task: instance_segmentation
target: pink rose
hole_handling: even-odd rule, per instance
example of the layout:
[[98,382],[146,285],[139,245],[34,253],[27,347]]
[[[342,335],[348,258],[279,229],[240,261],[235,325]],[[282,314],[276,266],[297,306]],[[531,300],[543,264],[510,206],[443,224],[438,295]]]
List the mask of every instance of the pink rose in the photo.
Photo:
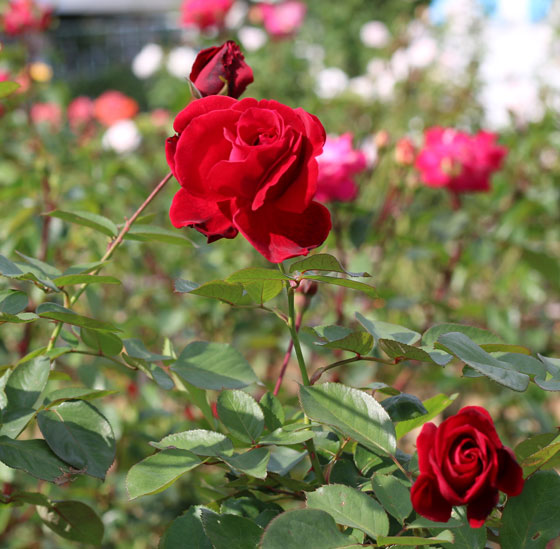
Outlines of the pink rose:
[[274,4],[264,3],[258,5],[265,29],[272,37],[280,39],[290,37],[296,33],[303,23],[307,9],[305,4],[299,1],[292,0]]
[[315,199],[321,202],[336,201],[351,201],[356,197],[358,189],[354,181],[353,176],[366,169],[367,163],[366,156],[362,151],[353,149],[352,144],[353,137],[351,133],[346,133],[338,137],[328,136],[321,155],[317,159],[319,166],[319,174]]
[[110,126],[119,121],[132,118],[137,114],[139,107],[135,100],[118,91],[112,90],[105,92],[94,101],[94,117],[105,126]]
[[489,191],[490,187],[490,177],[493,172],[501,168],[503,160],[507,153],[507,149],[496,144],[497,135],[482,130],[473,136],[451,128],[434,127],[425,131],[425,145],[416,159],[415,166],[420,172],[422,180],[426,185],[433,187],[444,187],[454,193]]
[[414,163],[416,152],[414,144],[410,139],[405,137],[398,140],[395,146],[395,151],[394,155],[396,163],[402,165],[413,165]]
[[94,102],[89,97],[81,96],[74,99],[69,105],[67,109],[67,115],[70,126],[74,131],[83,128],[93,121],[94,115]]
[[42,124],[50,126],[50,130],[55,130],[60,127],[62,120],[62,110],[58,104],[50,102],[46,102],[44,103],[36,103],[32,105],[30,112],[31,121],[35,124]]
[[225,17],[233,4],[233,0],[184,0],[181,8],[182,12],[182,16],[181,21],[184,26],[195,26],[202,30],[212,27],[216,27],[220,28],[224,26]]
[[32,0],[11,0],[1,18],[3,30],[7,35],[14,36],[34,30],[45,30],[50,25],[52,10],[53,9],[38,5]]

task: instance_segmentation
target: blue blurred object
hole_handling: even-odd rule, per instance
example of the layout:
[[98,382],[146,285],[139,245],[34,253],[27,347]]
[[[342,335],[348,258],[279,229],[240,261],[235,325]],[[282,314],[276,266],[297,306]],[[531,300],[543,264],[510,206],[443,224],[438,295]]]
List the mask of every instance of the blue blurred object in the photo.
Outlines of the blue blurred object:
[[[525,21],[530,22],[537,22],[547,17],[552,5],[553,0],[476,0],[482,9],[485,15],[493,19],[505,21],[509,20],[512,5],[519,10],[522,14],[525,10]],[[454,3],[461,0],[432,0],[429,11],[430,19],[432,23],[437,25],[445,23],[448,11]]]

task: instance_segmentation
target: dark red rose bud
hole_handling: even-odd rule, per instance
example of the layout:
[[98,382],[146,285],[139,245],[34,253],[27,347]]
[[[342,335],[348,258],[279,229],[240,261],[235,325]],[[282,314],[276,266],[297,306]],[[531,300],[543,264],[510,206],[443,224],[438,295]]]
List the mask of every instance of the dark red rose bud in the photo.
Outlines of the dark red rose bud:
[[318,282],[311,280],[305,279],[301,281],[301,282],[296,290],[306,296],[311,297],[317,293],[318,289]]
[[211,95],[218,95],[226,85],[226,95],[235,98],[239,98],[249,84],[253,82],[253,71],[246,63],[239,47],[234,41],[230,40],[221,45],[202,50],[198,55],[193,65],[190,75],[191,81],[203,97]]

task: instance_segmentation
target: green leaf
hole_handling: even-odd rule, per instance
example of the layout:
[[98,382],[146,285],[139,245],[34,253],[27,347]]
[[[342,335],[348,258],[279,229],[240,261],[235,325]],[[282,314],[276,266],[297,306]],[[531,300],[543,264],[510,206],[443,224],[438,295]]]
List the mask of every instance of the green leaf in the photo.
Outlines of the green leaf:
[[322,343],[316,343],[319,345],[329,348],[345,350],[361,355],[366,355],[370,353],[374,344],[373,336],[367,332],[363,331],[354,331],[342,338]]
[[5,290],[0,292],[0,313],[11,315],[16,315],[26,309],[28,304],[28,296],[23,292],[15,290]]
[[556,289],[560,289],[560,266],[557,258],[540,251],[535,251],[525,248],[523,251],[523,260],[540,273],[547,282]]
[[427,413],[427,411],[420,399],[414,395],[402,393],[401,394],[390,397],[382,401],[381,404],[388,414],[393,422],[399,422],[419,417]]
[[452,323],[444,323],[442,324],[434,325],[425,332],[422,337],[422,342],[425,346],[432,347],[441,335],[453,332],[463,333],[478,345],[485,344],[501,344],[502,340],[494,334],[486,330],[477,327]]
[[279,295],[282,291],[284,287],[283,282],[279,280],[264,280],[266,281],[242,282],[243,286],[247,293],[253,301],[261,305]]
[[421,361],[439,365],[445,365],[454,358],[449,354],[442,351],[427,348],[425,349],[409,345],[390,339],[379,339],[378,344],[381,350],[385,352],[390,358],[396,358]]
[[204,531],[201,518],[202,506],[194,506],[181,516],[174,520],[165,531],[162,537],[159,545],[159,549],[176,549],[183,546],[188,539],[189,549],[213,549],[212,544],[206,535]]
[[172,358],[171,356],[165,355],[156,354],[151,352],[145,347],[143,343],[140,339],[131,338],[123,340],[123,343],[127,354],[131,357],[143,360],[147,362],[155,362],[163,360],[168,360]]
[[102,332],[97,330],[91,330],[83,327],[80,332],[80,336],[84,344],[98,352],[100,352],[107,356],[113,356],[117,355],[122,351],[123,345],[123,341],[117,336],[115,334]]
[[222,455],[229,456],[233,454],[233,443],[224,435],[217,432],[199,429],[172,434],[167,436],[157,443],[153,442],[149,443],[155,448],[162,449],[174,448],[179,449],[188,450],[197,455],[202,456],[220,456]]
[[128,472],[126,482],[129,498],[131,500],[141,496],[154,494],[164,490],[173,484],[182,475],[196,467],[202,463],[194,454],[187,450],[171,449],[164,450],[146,458],[132,467]]
[[34,416],[36,411],[34,408],[20,408],[13,410],[4,410],[2,416],[2,423],[0,429],[0,435],[4,435],[13,439],[17,438]]
[[526,481],[522,492],[519,496],[508,498],[502,517],[502,525],[499,538],[501,546],[505,548],[544,549],[548,542],[560,535],[560,500],[557,496],[560,492],[560,477],[555,471],[542,471],[536,473]]
[[84,387],[67,387],[55,390],[47,394],[45,398],[46,407],[52,407],[68,400],[78,400],[76,399],[87,401],[105,397],[118,393],[118,391],[110,390],[97,390]]
[[37,512],[42,522],[49,528],[57,534],[66,539],[94,545],[101,545],[104,534],[104,526],[101,520],[94,510],[85,504],[79,501],[71,501],[69,500],[56,502],[48,506],[37,506]]
[[544,380],[547,372],[546,368],[541,361],[531,356],[525,354],[513,353],[508,352],[499,356],[499,360],[506,363],[511,368],[518,372],[526,374],[530,376],[540,378]]
[[[462,508],[455,508],[453,512],[453,516],[457,516],[460,520],[458,525],[454,526],[449,522],[443,524],[445,528],[453,528],[454,541],[452,546],[456,549],[485,549],[487,540],[487,529],[483,527],[477,528],[471,528],[468,522],[466,510],[463,506]],[[430,528],[430,533],[434,535],[442,529]],[[456,520],[452,518],[451,521]]]
[[6,97],[10,95],[17,90],[20,86],[21,85],[16,82],[10,81],[4,81],[0,82],[0,98],[2,98]]
[[333,256],[329,254],[315,254],[315,255],[296,261],[290,265],[289,271],[290,273],[299,272],[304,273],[311,270],[316,271],[336,272],[346,274],[352,277],[370,277],[371,275],[366,272],[359,272],[355,273],[345,270],[337,259]]
[[264,435],[259,441],[260,444],[285,445],[290,445],[299,444],[311,439],[314,435],[312,431],[305,429],[303,425],[301,430],[291,431],[287,431],[281,428],[279,428],[267,435]]
[[96,319],[79,315],[70,310],[55,303],[48,302],[42,304],[37,307],[36,312],[40,317],[58,321],[77,326],[96,330],[113,332],[121,330],[110,323],[100,321]]
[[228,304],[233,306],[238,305],[248,305],[252,303],[249,295],[244,292],[243,284],[237,283],[231,283],[220,280],[211,281],[201,285],[182,279],[175,280],[175,290],[180,293],[187,293],[195,295],[217,299]]
[[418,341],[421,336],[416,332],[404,327],[376,320],[367,319],[357,311],[355,317],[362,325],[376,340],[383,339],[394,340],[406,344],[412,344]]
[[377,298],[377,293],[375,287],[369,285],[361,282],[340,278],[321,275],[304,275],[301,279],[313,280],[321,282],[344,287],[359,291],[372,298]]
[[60,276],[62,274],[59,269],[45,262],[33,257],[28,256],[16,251],[17,255],[21,257],[25,262],[41,272],[43,276],[49,279]]
[[7,410],[27,409],[34,408],[41,394],[47,383],[50,371],[50,360],[45,357],[38,357],[33,360],[21,364],[14,369],[8,379],[5,389],[5,393],[8,399],[8,405]]
[[39,318],[38,316],[33,313],[19,313],[18,315],[14,315],[2,313],[0,313],[0,323],[16,323],[16,324],[33,322]]
[[397,536],[379,537],[377,541],[379,545],[392,545],[397,544],[400,546],[419,546],[437,544],[454,544],[454,536],[452,532],[448,530],[444,530],[437,535],[432,537],[426,538],[414,536]]
[[201,514],[202,523],[206,534],[211,541],[214,549],[255,549],[257,546],[263,532],[262,528],[249,519],[244,517],[228,514],[221,515],[208,509],[202,509]]
[[253,444],[258,440],[264,428],[264,415],[258,404],[253,397],[242,391],[238,390],[225,390],[219,396],[217,402],[217,409],[219,418],[233,436],[241,441]]
[[50,449],[45,441],[41,439],[27,440],[14,440],[5,436],[0,436],[0,461],[12,468],[22,470],[37,478],[51,482],[61,482],[72,478],[72,467],[58,458]]
[[173,245],[178,245],[194,247],[193,242],[179,232],[170,230],[157,226],[142,224],[140,225],[132,225],[124,237],[124,239],[147,242],[160,242]]
[[261,541],[260,549],[329,549],[350,548],[352,544],[348,537],[339,531],[333,518],[326,512],[315,509],[301,509],[284,512],[271,521],[265,531]]
[[17,265],[0,254],[0,274],[8,278],[19,280],[31,281],[55,292],[60,292],[59,288],[51,281],[46,277],[42,271],[33,267],[24,264]]
[[265,479],[267,475],[267,468],[270,458],[270,450],[266,448],[256,448],[240,454],[221,456],[221,459],[233,469],[241,472],[253,477],[261,479]]
[[323,510],[333,517],[338,524],[359,529],[375,540],[380,535],[387,535],[389,531],[389,520],[383,508],[371,497],[351,487],[343,485],[332,484],[323,486],[314,492],[307,493],[307,504],[308,508]]
[[271,432],[283,426],[285,419],[284,411],[280,400],[272,393],[268,390],[261,398],[259,404],[263,412],[266,426],[269,431]]
[[120,280],[111,276],[105,276],[86,274],[73,274],[69,275],[65,275],[54,278],[53,282],[59,287],[70,285],[81,284],[121,284]]
[[118,232],[117,226],[109,219],[100,215],[89,212],[79,211],[70,212],[61,210],[54,210],[45,214],[72,223],[92,228],[99,232],[111,237],[117,236]]
[[371,450],[386,455],[394,454],[396,449],[395,429],[388,415],[380,404],[371,396],[361,391],[336,383],[326,383],[318,386],[301,386],[299,395],[302,407],[307,416],[314,420],[334,427],[344,435],[352,438]]
[[107,471],[115,459],[116,451],[116,444],[114,434],[111,426],[105,417],[92,405],[85,401],[78,400],[64,402],[54,408],[39,412],[37,419],[39,428],[51,450],[61,459],[89,475],[104,480]]
[[430,421],[438,415],[450,405],[451,405],[458,395],[455,394],[448,397],[442,393],[422,402],[428,413],[417,418],[399,422],[395,427],[397,439],[399,439],[412,430],[421,426]]
[[197,341],[189,344],[182,352],[171,369],[187,382],[199,388],[216,390],[227,389],[236,389],[248,386],[258,380],[250,365],[242,355],[234,348],[226,344]]
[[[499,343],[490,343],[486,344],[480,344],[481,348],[490,353],[509,353],[516,354],[531,355],[531,351],[525,347],[519,345],[515,345]],[[503,355],[499,358],[503,360]]]
[[273,446],[270,450],[270,459],[267,468],[269,472],[278,474],[283,477],[287,475],[294,467],[306,457],[307,453],[304,451],[300,452],[291,448],[277,446]]
[[277,269],[271,269],[256,267],[249,267],[236,272],[230,275],[225,281],[232,283],[238,282],[241,283],[261,281],[280,281],[280,282],[291,279]]
[[529,377],[525,374],[519,373],[510,368],[508,364],[497,359],[482,349],[465,335],[458,332],[452,332],[439,336],[438,343],[444,346],[446,351],[452,352],[455,356],[482,374],[504,386],[516,391],[525,391],[529,382]]
[[393,475],[387,475],[376,473],[372,478],[372,485],[375,495],[387,512],[397,519],[399,523],[403,524],[412,511],[412,507],[409,489],[398,479]]
[[556,467],[560,464],[560,435],[556,432],[536,435],[522,442],[515,448],[515,452],[518,459],[519,463],[523,468],[524,477],[528,476],[540,469],[550,469]]
[[173,380],[168,373],[159,366],[151,362],[146,362],[145,360],[131,357],[127,354],[123,354],[122,357],[126,363],[142,371],[149,377],[154,380],[159,387],[165,390],[169,390],[173,389],[175,385]]

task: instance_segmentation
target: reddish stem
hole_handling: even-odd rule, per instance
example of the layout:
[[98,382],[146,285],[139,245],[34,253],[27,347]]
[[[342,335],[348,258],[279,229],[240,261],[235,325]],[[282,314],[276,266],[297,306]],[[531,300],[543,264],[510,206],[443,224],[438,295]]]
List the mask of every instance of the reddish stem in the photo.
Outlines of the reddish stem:
[[[293,348],[293,339],[290,340],[288,347],[284,357],[280,373],[275,385],[273,392],[273,396],[277,396],[283,381],[284,376],[287,369]],[[302,321],[303,315],[303,311],[300,311],[297,316],[295,326],[296,331],[299,331]]]

